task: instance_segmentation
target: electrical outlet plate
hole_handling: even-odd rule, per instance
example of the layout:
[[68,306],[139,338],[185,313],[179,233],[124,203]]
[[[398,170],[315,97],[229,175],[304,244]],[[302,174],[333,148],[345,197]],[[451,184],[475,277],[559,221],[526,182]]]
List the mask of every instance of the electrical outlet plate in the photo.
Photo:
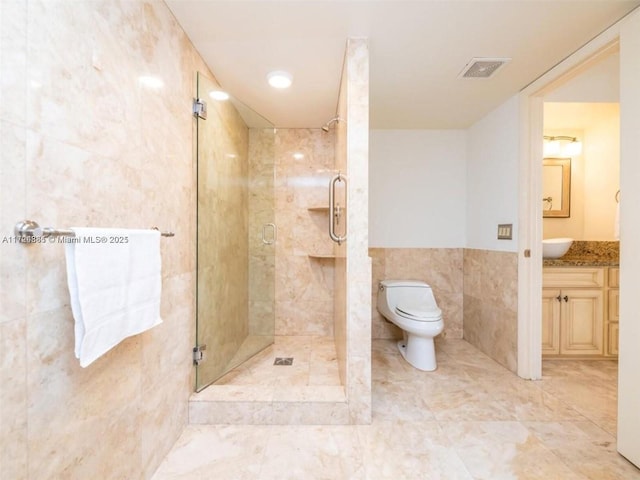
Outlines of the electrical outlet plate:
[[512,224],[498,224],[498,232],[497,237],[498,239],[511,240],[512,238]]

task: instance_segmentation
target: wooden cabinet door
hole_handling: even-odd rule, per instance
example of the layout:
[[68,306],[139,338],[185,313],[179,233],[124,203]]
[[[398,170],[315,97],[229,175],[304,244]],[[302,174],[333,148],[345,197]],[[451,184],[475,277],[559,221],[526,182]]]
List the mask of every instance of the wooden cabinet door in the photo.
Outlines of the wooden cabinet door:
[[618,355],[618,350],[619,328],[619,323],[610,323],[608,326],[608,344],[607,355]]
[[603,355],[603,319],[604,315],[603,302],[603,293],[601,289],[562,289],[561,294],[562,298],[560,329],[561,333],[560,346],[560,353],[567,355]]
[[560,296],[560,289],[542,289],[542,354],[554,354],[556,355],[560,353],[560,301],[557,300]]
[[619,322],[619,289],[611,289],[608,293],[608,322]]

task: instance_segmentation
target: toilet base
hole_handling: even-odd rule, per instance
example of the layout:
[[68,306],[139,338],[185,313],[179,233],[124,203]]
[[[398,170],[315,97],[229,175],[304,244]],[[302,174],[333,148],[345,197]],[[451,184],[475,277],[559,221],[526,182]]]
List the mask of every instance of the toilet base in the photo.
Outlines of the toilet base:
[[412,335],[408,335],[404,331],[404,339],[397,342],[398,349],[403,357],[409,364],[418,369],[424,371],[434,371],[437,367],[435,352],[434,338],[419,337]]

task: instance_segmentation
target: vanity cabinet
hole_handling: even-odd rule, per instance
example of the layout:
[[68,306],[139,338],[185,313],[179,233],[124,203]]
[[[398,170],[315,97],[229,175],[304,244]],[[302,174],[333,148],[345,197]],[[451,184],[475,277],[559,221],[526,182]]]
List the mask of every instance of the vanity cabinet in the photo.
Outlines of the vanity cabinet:
[[618,356],[619,299],[619,267],[611,267],[608,269],[607,298],[607,321],[605,331],[606,337],[606,350],[605,354],[608,356]]
[[543,269],[542,332],[542,355],[579,356],[604,356],[605,302],[605,280],[606,268],[568,267],[548,267]]

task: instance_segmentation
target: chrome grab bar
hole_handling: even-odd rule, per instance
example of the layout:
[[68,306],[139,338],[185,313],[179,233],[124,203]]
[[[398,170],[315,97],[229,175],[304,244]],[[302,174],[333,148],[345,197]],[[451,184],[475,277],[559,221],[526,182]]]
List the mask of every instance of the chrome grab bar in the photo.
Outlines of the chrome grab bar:
[[335,206],[335,187],[337,182],[344,182],[346,186],[346,178],[339,173],[331,179],[329,186],[329,235],[332,240],[340,245],[347,238],[346,225],[345,226],[345,232],[343,236],[337,235],[335,231],[335,225],[339,223],[340,217],[342,214],[343,210],[339,205]]
[[[277,228],[275,224],[273,223],[268,223],[263,225],[262,230],[262,243],[266,245],[270,245],[274,244],[277,238]],[[267,227],[271,227],[272,229],[272,234],[270,239],[268,241],[266,235],[266,231]]]

